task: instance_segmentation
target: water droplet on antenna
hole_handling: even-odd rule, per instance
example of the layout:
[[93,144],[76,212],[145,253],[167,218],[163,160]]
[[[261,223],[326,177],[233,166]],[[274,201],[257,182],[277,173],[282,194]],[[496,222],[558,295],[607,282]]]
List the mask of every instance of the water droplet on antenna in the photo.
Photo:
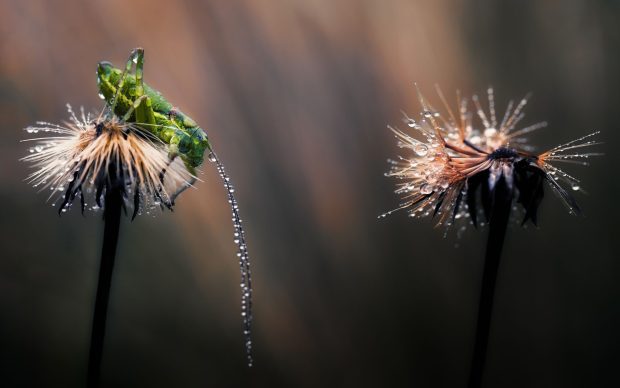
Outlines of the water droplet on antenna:
[[236,199],[234,196],[234,189],[226,173],[223,165],[215,153],[211,152],[208,157],[210,161],[216,163],[218,172],[223,181],[231,208],[234,231],[234,243],[237,244],[239,250],[236,255],[239,259],[239,263],[241,275],[241,281],[240,286],[242,290],[241,304],[242,308],[241,316],[243,317],[243,332],[245,339],[246,351],[248,366],[253,366],[251,334],[252,314],[252,288],[250,264],[244,230],[242,224]]

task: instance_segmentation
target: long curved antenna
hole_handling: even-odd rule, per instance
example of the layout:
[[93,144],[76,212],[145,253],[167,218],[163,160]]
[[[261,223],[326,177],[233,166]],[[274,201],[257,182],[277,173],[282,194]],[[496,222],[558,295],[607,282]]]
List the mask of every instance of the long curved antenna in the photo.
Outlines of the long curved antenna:
[[253,366],[251,331],[253,318],[252,311],[252,286],[249,256],[242,221],[240,217],[238,204],[234,195],[234,188],[225,170],[223,165],[215,153],[212,150],[209,155],[209,160],[216,163],[217,170],[224,183],[227,193],[229,203],[231,207],[234,230],[234,241],[238,247],[237,257],[239,258],[239,262],[241,275],[241,288],[242,292],[241,303],[243,322],[243,331],[247,357],[248,366]]

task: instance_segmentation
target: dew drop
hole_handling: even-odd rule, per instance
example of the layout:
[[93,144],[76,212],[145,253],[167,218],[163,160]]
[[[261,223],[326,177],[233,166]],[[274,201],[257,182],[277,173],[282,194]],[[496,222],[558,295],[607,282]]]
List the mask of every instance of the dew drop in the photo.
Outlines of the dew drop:
[[571,187],[573,191],[577,191],[580,190],[580,186],[578,185],[572,185],[572,187]]
[[442,178],[438,180],[438,185],[443,189],[447,189],[449,186],[449,180],[444,178]]
[[433,188],[431,184],[425,183],[426,184],[422,184],[420,188],[420,193],[426,195],[427,195],[433,192]]
[[423,156],[427,155],[428,151],[428,147],[424,144],[417,144],[414,148],[414,152],[419,156]]
[[494,128],[487,128],[486,130],[485,128],[484,135],[486,137],[492,137],[496,135],[497,134],[497,130]]

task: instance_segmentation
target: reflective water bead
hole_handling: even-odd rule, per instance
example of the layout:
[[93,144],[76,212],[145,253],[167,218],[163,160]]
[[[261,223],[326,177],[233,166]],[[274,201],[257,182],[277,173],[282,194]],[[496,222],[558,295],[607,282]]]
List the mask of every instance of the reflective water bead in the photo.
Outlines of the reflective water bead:
[[424,144],[420,143],[421,144],[417,144],[414,148],[414,152],[419,156],[423,156],[427,155],[428,151],[428,147]]
[[492,137],[496,135],[497,134],[497,130],[496,129],[491,127],[492,128],[489,128],[485,129],[484,134],[485,137]]
[[427,195],[433,192],[433,186],[427,183],[424,183],[420,188],[420,193],[426,195]]

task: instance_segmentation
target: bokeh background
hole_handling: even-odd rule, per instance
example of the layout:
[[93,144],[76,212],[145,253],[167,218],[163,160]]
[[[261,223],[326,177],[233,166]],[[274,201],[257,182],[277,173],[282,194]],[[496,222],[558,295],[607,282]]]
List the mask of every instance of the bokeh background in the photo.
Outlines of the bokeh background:
[[0,205],[0,387],[80,387],[84,383],[102,229],[101,215],[71,213],[61,216],[23,180],[29,169],[17,160],[27,152],[23,128],[37,120],[60,122],[66,119],[65,103],[99,110],[94,67],[101,59],[122,65],[133,46],[146,48],[145,79],[207,129],[236,186],[253,262],[255,293],[255,368],[245,368],[239,311],[239,278],[228,205],[214,166],[206,164],[198,188],[183,195],[175,212],[123,223],[111,298],[103,366],[104,383],[116,387],[388,387],[465,387],[471,354],[486,230],[469,230],[459,239],[451,232],[446,239],[430,220],[411,220],[403,213],[378,221],[377,215],[398,205],[391,181],[383,176],[387,159],[398,151],[386,124],[400,124],[402,110],[418,113],[414,81],[434,100],[433,84],[439,83],[445,92],[483,93],[489,84],[495,87],[499,111],[509,100],[533,91],[525,123],[547,120],[551,126],[531,137],[543,149],[599,129],[604,155],[587,168],[568,166],[567,170],[581,178],[589,195],[578,195],[586,216],[572,218],[548,190],[538,228],[511,227],[500,270],[485,382],[487,387],[620,387],[620,302],[618,232],[619,158],[614,147],[620,139],[617,113],[620,102],[620,4],[615,1],[533,1],[529,2],[368,0],[162,1],[0,0]]

